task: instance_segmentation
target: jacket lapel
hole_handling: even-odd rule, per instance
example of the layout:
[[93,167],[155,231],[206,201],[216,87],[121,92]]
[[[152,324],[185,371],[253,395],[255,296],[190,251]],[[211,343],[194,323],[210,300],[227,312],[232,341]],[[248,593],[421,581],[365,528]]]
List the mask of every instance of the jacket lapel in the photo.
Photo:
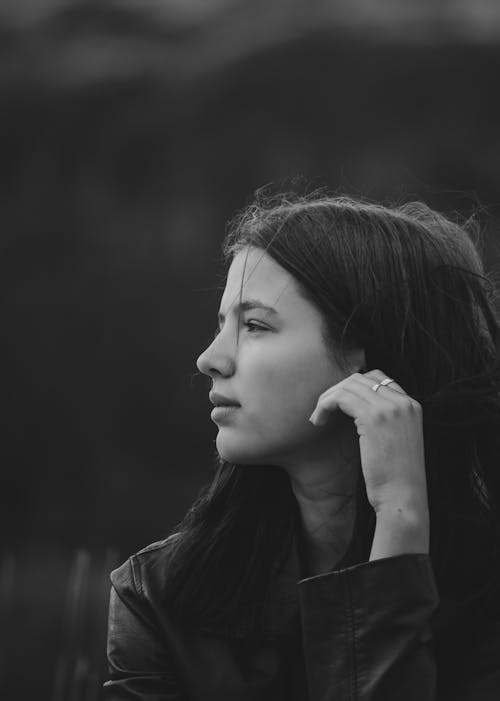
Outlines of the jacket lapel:
[[[229,622],[205,625],[199,630],[212,635],[227,638],[249,638],[265,640],[270,640],[289,635],[297,625],[299,614],[298,592],[297,583],[301,578],[302,570],[296,535],[292,540],[291,548],[283,565],[275,574],[272,580],[266,601],[258,607],[242,611],[237,620]],[[260,624],[256,627],[254,621],[260,617]]]

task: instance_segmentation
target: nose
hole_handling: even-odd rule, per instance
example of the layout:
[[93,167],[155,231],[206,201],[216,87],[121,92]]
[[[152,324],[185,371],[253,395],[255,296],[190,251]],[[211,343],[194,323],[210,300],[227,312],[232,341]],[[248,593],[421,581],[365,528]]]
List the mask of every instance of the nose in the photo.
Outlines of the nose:
[[199,371],[214,379],[221,376],[225,377],[229,377],[234,373],[235,367],[235,352],[234,339],[231,345],[228,338],[224,339],[222,330],[207,348],[201,353],[196,362]]

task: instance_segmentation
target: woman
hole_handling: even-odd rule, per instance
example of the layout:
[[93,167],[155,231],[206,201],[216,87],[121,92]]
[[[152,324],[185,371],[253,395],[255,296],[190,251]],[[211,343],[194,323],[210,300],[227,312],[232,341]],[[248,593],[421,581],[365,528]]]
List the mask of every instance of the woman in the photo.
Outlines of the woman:
[[145,548],[112,573],[108,650],[110,678],[105,687],[108,699],[326,701],[460,700],[489,701],[500,698],[500,395],[499,324],[493,309],[492,290],[474,242],[465,230],[419,202],[391,208],[342,197],[267,197],[263,193],[232,222],[224,248],[229,267],[215,339],[197,360],[198,369],[211,380],[212,419],[217,427],[217,471],[170,538]]

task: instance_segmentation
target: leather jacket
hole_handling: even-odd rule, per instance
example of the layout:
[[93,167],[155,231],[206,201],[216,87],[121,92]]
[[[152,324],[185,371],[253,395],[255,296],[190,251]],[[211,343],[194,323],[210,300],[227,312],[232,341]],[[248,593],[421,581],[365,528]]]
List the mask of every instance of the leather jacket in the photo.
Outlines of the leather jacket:
[[141,550],[112,572],[108,636],[109,679],[104,685],[106,701],[429,701],[498,701],[500,697],[500,614],[490,609],[481,617],[470,603],[440,604],[430,556],[423,554],[406,554],[337,568],[331,572],[302,579],[296,547],[277,577],[264,617],[265,625],[260,636],[251,636],[242,624],[189,628],[174,621],[165,608],[163,582],[168,560],[169,538]]

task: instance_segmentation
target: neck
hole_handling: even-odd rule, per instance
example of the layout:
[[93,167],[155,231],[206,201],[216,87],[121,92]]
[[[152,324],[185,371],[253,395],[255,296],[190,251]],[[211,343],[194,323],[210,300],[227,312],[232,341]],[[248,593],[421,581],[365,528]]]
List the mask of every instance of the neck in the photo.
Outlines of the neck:
[[355,488],[360,466],[358,434],[349,427],[342,436],[336,436],[327,453],[286,468],[290,477],[292,489],[299,505],[302,528],[301,537],[305,560],[306,576],[313,576],[332,570],[344,555],[352,539],[356,512]]

